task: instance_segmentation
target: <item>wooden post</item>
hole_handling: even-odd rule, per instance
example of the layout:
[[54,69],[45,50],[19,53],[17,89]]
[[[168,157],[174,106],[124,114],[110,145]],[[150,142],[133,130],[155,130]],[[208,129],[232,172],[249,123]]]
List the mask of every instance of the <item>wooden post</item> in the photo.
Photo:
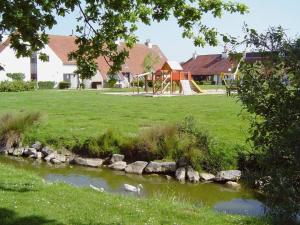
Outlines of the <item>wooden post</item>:
[[144,82],[145,86],[145,92],[148,93],[148,87],[147,83],[148,79],[148,75],[145,75],[145,84]]
[[171,71],[170,78],[171,85],[170,89],[170,93],[173,94],[173,78],[172,73]]
[[152,82],[153,96],[155,93],[155,84],[154,77],[154,73],[152,73]]
[[136,79],[138,79],[137,81],[137,85],[138,87],[137,86],[138,90],[137,91],[139,95],[139,77]]

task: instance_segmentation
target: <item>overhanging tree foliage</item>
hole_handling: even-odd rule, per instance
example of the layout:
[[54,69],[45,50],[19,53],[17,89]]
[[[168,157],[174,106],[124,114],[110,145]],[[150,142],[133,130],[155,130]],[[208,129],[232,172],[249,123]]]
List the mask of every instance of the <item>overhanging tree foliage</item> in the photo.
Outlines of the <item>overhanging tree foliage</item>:
[[[218,34],[215,28],[209,26],[202,22],[203,17],[208,14],[218,18],[225,12],[233,13],[237,12],[242,14],[246,12],[247,8],[244,4],[223,0],[121,0],[16,0],[12,1],[6,0],[0,2],[0,39],[2,39],[4,33],[9,33],[11,45],[17,52],[17,56],[31,56],[33,52],[41,51],[48,40],[46,30],[52,28],[57,22],[57,16],[65,16],[69,13],[80,10],[80,15],[77,19],[76,31],[77,35],[76,42],[79,48],[69,56],[77,61],[77,73],[81,75],[81,78],[89,78],[94,75],[97,67],[94,59],[102,55],[110,66],[110,73],[114,73],[120,70],[125,58],[128,57],[128,48],[131,48],[137,41],[137,37],[134,32],[138,29],[136,24],[140,22],[150,25],[152,21],[160,21],[167,20],[172,16],[176,18],[178,24],[183,30],[183,37],[189,38],[193,39],[196,46],[202,46],[207,43],[211,45],[217,45],[217,40]],[[120,49],[116,43],[119,39],[125,42],[126,48]],[[44,54],[40,53],[40,58],[46,60],[47,56]]]
[[269,211],[274,217],[279,224],[292,224],[300,210],[300,96],[300,39],[288,40],[283,29],[279,28],[270,28],[265,34],[258,34],[255,30],[247,29],[248,34],[244,37],[247,45],[257,52],[260,57],[260,62],[245,62],[240,69],[243,75],[239,91],[239,98],[243,104],[246,110],[252,114],[251,127],[251,135],[250,140],[253,144],[253,152],[247,157],[242,160],[240,164],[247,173],[246,175],[253,184],[255,181],[266,195],[266,201],[271,210]]

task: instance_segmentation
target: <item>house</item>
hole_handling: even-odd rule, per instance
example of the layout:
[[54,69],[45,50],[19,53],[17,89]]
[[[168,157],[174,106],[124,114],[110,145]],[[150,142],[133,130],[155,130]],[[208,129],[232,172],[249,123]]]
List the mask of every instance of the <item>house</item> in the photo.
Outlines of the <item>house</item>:
[[[39,59],[38,54],[33,54],[32,57],[25,57],[17,58],[14,50],[10,48],[9,39],[4,40],[0,45],[0,64],[4,70],[0,71],[0,81],[8,80],[7,73],[23,73],[27,81],[33,80],[42,81],[53,81],[57,84],[62,81],[66,81],[70,82],[72,88],[76,88],[78,85],[78,79],[75,75],[76,66],[76,62],[68,59],[68,54],[76,49],[77,47],[75,43],[75,36],[49,35],[49,41],[42,51],[49,56],[49,62],[44,62]],[[133,74],[138,74],[143,72],[143,61],[147,54],[152,53],[158,57],[161,62],[154,66],[158,68],[166,61],[166,57],[157,45],[152,45],[149,41],[144,44],[136,44],[133,48],[129,50],[129,57],[125,62],[119,74],[116,74],[119,83],[126,83],[128,86]],[[109,66],[102,56],[97,59],[98,68],[97,73],[89,80],[83,80],[84,83],[87,88],[98,88],[104,86],[104,82],[108,80],[108,76]],[[124,48],[124,44],[119,43],[119,48]]]
[[221,84],[222,81],[221,74],[231,73],[235,67],[236,63],[230,59],[226,53],[221,54],[201,55],[198,55],[194,54],[192,58],[182,64],[183,69],[187,72],[191,72],[193,80],[198,81],[212,81],[216,84]]

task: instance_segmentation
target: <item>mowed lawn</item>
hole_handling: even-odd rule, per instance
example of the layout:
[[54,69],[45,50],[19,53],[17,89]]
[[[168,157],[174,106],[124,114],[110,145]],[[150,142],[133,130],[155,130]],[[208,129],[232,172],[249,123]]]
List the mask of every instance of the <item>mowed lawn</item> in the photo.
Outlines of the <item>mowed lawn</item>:
[[49,91],[42,91],[15,93],[0,93],[0,115],[6,112],[35,111],[41,111],[44,115],[43,122],[39,129],[34,135],[38,139],[49,142],[56,139],[65,139],[65,140],[77,138],[81,140],[88,137],[100,134],[109,128],[117,130],[124,134],[131,133],[136,133],[139,129],[157,124],[182,121],[186,116],[193,116],[197,120],[199,124],[213,136],[227,144],[243,144],[247,136],[248,122],[239,115],[241,112],[241,105],[237,102],[237,98],[220,95],[189,96],[167,97],[161,97],[155,98],[139,96],[129,96],[109,95],[96,91],[65,91],[51,90]]

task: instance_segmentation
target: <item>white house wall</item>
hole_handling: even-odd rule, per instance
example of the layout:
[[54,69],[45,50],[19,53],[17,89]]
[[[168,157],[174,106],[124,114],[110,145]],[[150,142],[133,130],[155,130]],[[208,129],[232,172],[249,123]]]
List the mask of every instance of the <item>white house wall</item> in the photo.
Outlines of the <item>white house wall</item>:
[[45,62],[40,60],[41,59],[37,59],[37,80],[40,81],[53,81],[57,84],[63,80],[64,67],[62,62],[60,59],[53,51],[50,47],[46,45],[42,52],[47,54],[49,58],[49,61]]
[[9,78],[5,75],[8,73],[21,73],[25,74],[25,80],[29,81],[31,78],[30,63],[30,59],[29,57],[25,57],[17,58],[16,55],[15,51],[8,46],[0,53],[0,62],[2,66],[3,66],[5,70],[4,71],[0,71],[0,81],[9,80]]

